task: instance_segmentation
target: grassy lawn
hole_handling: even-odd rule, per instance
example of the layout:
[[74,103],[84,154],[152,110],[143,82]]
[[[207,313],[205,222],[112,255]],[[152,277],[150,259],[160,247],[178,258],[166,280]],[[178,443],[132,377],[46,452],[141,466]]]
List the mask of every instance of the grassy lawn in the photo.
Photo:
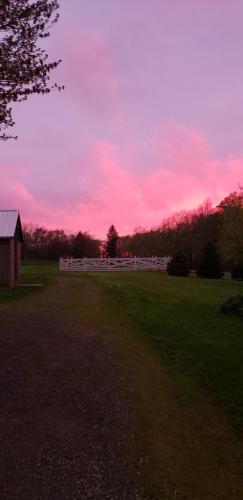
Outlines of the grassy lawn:
[[[184,402],[191,401],[198,391],[204,389],[212,399],[220,404],[235,427],[240,428],[243,416],[243,319],[226,317],[219,312],[219,306],[225,297],[236,292],[243,292],[243,283],[238,283],[229,279],[219,280],[203,280],[196,277],[184,278],[170,277],[163,273],[142,272],[130,273],[59,273],[57,263],[47,262],[31,262],[22,265],[22,282],[50,284],[58,276],[64,277],[70,275],[77,279],[77,287],[82,286],[90,280],[101,287],[106,308],[106,314],[116,315],[118,323],[128,325],[135,335],[140,336],[147,345],[158,353],[162,365],[168,370],[176,389],[177,396]],[[29,288],[18,288],[11,290],[0,288],[0,301],[14,300],[36,292],[41,289]],[[91,312],[95,321],[95,311]]]
[[27,261],[22,264],[21,279],[21,283],[41,283],[46,284],[50,282],[54,277],[59,275],[58,263],[50,261]]
[[106,293],[107,300],[113,304],[121,320],[129,324],[133,331],[142,336],[159,354],[162,365],[167,368],[175,384],[178,396],[185,399],[191,399],[203,387],[212,399],[220,404],[226,412],[232,424],[239,429],[242,423],[243,411],[243,319],[226,317],[219,312],[219,305],[225,297],[236,292],[243,291],[243,284],[234,282],[230,279],[220,280],[203,280],[196,277],[186,278],[170,277],[163,273],[149,273],[103,273],[88,275],[92,279],[99,283]]
[[[58,275],[59,272],[57,263],[41,261],[37,262],[30,261],[22,264],[21,275],[21,284],[32,284],[37,283],[45,285],[49,284],[53,279],[54,276]],[[40,288],[30,287],[17,287],[10,289],[7,287],[0,286],[0,302],[11,302],[28,296],[41,290]]]
[[[17,454],[23,430],[17,422],[14,433],[8,423],[10,414],[15,420],[21,405],[30,417],[33,435],[39,437],[39,425],[43,426],[43,440],[48,450],[57,429],[57,440],[69,438],[69,430],[75,442],[80,436],[80,421],[84,422],[85,433],[96,411],[95,431],[100,433],[99,446],[104,447],[102,419],[107,417],[107,430],[115,408],[124,405],[124,415],[131,415],[133,441],[136,445],[135,464],[140,456],[145,458],[145,482],[149,492],[145,498],[182,498],[226,500],[242,499],[242,442],[240,433],[231,432],[230,425],[240,431],[243,414],[243,319],[223,316],[218,309],[223,299],[233,293],[243,291],[243,283],[236,283],[230,280],[203,280],[193,276],[189,278],[170,277],[161,272],[113,273],[59,273],[57,263],[29,263],[22,265],[22,282],[27,283],[43,283],[43,288],[28,287],[9,290],[0,287],[0,305],[2,315],[1,366],[4,380],[2,392],[9,405],[2,405],[6,426],[14,442],[9,444]],[[21,464],[26,453],[26,444],[29,440],[29,427],[25,425],[26,433],[21,450]],[[103,400],[105,379],[107,384],[107,399]],[[119,384],[121,392],[112,387],[113,380]],[[87,401],[83,397],[83,390],[87,392]],[[114,418],[115,431],[119,419]],[[57,460],[54,447],[53,461]],[[123,432],[129,443],[130,436]],[[110,458],[102,455],[104,462]],[[40,450],[39,441],[35,449]]]

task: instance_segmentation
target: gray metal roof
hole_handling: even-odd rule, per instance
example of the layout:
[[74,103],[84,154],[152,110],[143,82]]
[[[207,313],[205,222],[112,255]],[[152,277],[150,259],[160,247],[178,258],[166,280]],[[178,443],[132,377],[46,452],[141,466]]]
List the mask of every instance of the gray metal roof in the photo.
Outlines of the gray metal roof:
[[0,238],[11,238],[15,236],[16,228],[19,221],[20,227],[21,227],[18,210],[0,210]]

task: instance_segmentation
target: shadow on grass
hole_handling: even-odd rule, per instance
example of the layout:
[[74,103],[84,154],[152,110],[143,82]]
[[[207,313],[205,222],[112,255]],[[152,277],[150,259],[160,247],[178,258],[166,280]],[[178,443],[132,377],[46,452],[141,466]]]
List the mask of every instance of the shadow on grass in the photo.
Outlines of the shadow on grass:
[[40,291],[44,287],[26,287],[20,288],[22,287],[16,287],[11,289],[7,287],[0,287],[0,304],[6,302],[12,302],[24,298]]

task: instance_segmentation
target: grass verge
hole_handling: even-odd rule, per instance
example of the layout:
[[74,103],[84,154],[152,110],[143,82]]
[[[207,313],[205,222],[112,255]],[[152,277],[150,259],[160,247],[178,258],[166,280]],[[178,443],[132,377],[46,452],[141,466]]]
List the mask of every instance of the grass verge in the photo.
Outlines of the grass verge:
[[224,298],[243,289],[243,284],[234,282],[230,280],[203,280],[196,278],[181,278],[171,277],[161,273],[102,273],[89,275],[90,278],[102,286],[108,300],[116,310],[120,320],[126,323],[150,345],[156,350],[160,357],[161,362],[169,371],[176,385],[178,395],[183,399],[193,398],[195,393],[202,388],[207,391],[222,407],[235,427],[240,430],[242,424],[243,414],[243,322],[241,318],[231,318],[223,316],[219,310],[219,306]]

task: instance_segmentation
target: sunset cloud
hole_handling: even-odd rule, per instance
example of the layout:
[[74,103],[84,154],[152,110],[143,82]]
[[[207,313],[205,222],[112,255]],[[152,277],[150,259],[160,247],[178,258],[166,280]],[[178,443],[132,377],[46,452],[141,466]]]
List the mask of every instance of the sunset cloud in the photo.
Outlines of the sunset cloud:
[[[157,135],[149,141],[152,161],[154,167],[146,170],[139,168],[140,157],[135,146],[130,148],[130,155],[115,144],[107,141],[92,141],[87,143],[81,155],[76,158],[65,173],[57,196],[55,186],[50,186],[42,193],[35,187],[31,188],[31,168],[20,168],[8,169],[8,175],[3,176],[4,203],[7,207],[12,206],[20,208],[25,221],[35,221],[48,227],[63,227],[68,230],[89,230],[102,238],[110,224],[114,223],[122,234],[132,232],[136,226],[150,227],[159,224],[163,218],[178,210],[195,208],[207,198],[211,198],[215,205],[230,191],[236,189],[243,170],[243,158],[228,157],[220,160],[210,158],[210,149],[205,139],[197,132],[181,124],[169,123],[167,127],[163,127]],[[68,191],[66,188],[65,175],[68,182]],[[1,166],[1,174],[5,168]],[[128,164],[130,159],[132,166]]]
[[69,37],[68,42],[63,45],[63,57],[64,61],[61,70],[61,74],[65,74],[66,86],[66,92],[69,93],[74,100],[78,98],[81,105],[99,116],[109,118],[115,118],[117,114],[121,114],[122,96],[122,84],[118,66],[116,65],[114,55],[112,49],[101,34],[97,33],[86,33],[72,32]]
[[242,51],[243,37],[242,23],[243,3],[238,0],[233,3],[222,0],[223,8],[219,9],[219,2],[171,1],[124,0],[116,2],[112,0],[85,2],[73,0],[71,9],[68,1],[60,0],[60,21],[56,24],[50,37],[44,41],[51,60],[63,59],[51,78],[66,87],[63,92],[52,92],[48,95],[32,97],[23,103],[14,105],[17,130],[9,131],[19,136],[18,141],[11,141],[1,144],[0,169],[0,208],[20,208],[23,221],[70,230],[88,230],[100,237],[104,236],[110,224],[115,224],[120,234],[131,233],[136,226],[149,227],[159,224],[162,219],[176,211],[195,208],[207,198],[215,205],[229,192],[235,190],[242,181],[243,163]]

